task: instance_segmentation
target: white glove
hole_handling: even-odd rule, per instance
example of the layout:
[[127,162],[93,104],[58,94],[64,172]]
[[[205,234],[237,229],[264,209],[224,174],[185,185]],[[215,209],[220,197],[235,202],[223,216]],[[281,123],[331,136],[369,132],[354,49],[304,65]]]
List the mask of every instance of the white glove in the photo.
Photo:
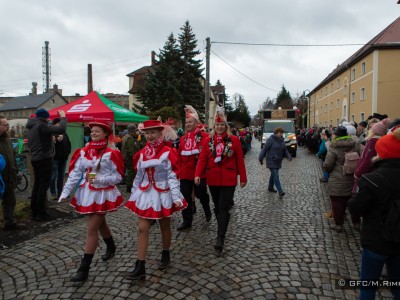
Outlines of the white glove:
[[176,200],[173,202],[176,207],[182,207],[183,205],[183,204],[182,200]]

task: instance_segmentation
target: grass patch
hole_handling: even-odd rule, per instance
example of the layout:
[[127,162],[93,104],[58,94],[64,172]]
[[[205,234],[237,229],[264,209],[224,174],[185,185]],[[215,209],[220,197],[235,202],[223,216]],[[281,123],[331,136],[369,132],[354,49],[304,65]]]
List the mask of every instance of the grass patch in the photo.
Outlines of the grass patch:
[[[25,220],[29,218],[30,214],[30,202],[25,200],[17,200],[16,202],[16,206],[14,214],[17,221]],[[0,210],[0,220],[3,221],[3,209],[1,205]]]

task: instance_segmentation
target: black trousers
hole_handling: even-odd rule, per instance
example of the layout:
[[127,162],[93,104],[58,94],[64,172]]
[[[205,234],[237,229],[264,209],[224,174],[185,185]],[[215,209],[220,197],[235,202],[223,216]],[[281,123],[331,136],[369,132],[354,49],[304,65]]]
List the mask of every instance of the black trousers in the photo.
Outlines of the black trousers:
[[230,205],[233,201],[234,194],[236,186],[209,186],[210,191],[214,205],[214,210],[217,220],[218,224],[217,235],[224,238],[229,224],[230,216],[229,209],[231,205]]
[[182,211],[183,222],[191,226],[193,218],[193,204],[192,193],[194,188],[195,197],[199,198],[202,206],[205,213],[210,213],[210,199],[207,191],[206,180],[205,178],[201,180],[200,185],[195,185],[194,180],[180,179],[180,188],[181,192],[188,204],[187,208]]
[[222,213],[222,214],[229,213],[229,211],[232,201],[233,203],[234,194],[236,186],[209,186],[209,188],[212,198],[214,205],[214,211],[216,215],[217,216]]
[[37,161],[32,161],[32,165],[34,170],[34,184],[32,189],[31,200],[31,208],[32,216],[36,216],[47,213],[46,212],[47,192],[50,186],[52,174],[52,158],[48,159]]

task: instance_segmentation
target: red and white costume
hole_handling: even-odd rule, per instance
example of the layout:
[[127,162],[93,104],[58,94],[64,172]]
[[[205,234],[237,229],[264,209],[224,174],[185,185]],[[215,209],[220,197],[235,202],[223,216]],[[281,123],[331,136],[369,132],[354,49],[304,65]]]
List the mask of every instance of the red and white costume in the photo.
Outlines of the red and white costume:
[[[76,211],[81,214],[99,213],[103,213],[115,210],[123,204],[124,200],[119,190],[115,185],[121,181],[124,173],[124,165],[123,158],[120,151],[106,147],[107,143],[103,140],[98,142],[92,142],[87,146],[81,149],[77,149],[72,156],[69,168],[69,176],[61,194],[60,199],[66,198],[78,184],[79,186],[71,202],[71,206],[75,207]],[[96,172],[96,176],[92,184],[88,182],[88,174],[92,172]]]
[[[180,211],[188,206],[180,191],[180,184],[177,175],[177,156],[176,151],[164,145],[162,138],[153,145],[148,143],[140,152],[138,161],[135,166],[137,169],[137,174],[133,182],[132,194],[124,206],[140,217],[148,219],[159,219],[171,216],[173,212]],[[179,207],[175,206],[173,202],[179,202],[181,201],[183,205]]]

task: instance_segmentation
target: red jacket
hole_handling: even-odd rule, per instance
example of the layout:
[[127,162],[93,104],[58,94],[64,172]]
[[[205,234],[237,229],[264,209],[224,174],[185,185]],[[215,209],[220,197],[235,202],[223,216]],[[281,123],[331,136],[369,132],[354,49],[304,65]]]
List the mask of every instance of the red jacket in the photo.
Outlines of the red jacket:
[[[185,135],[180,138],[180,142],[178,150],[179,157],[178,158],[179,178],[181,179],[194,180],[196,167],[197,162],[200,154],[188,155],[182,155],[182,149],[184,149],[184,145],[186,141],[186,135]],[[203,142],[208,136],[208,134],[202,131],[200,132],[201,136],[201,140],[199,144],[199,150],[201,154],[201,150],[202,152],[201,146]],[[205,178],[205,172],[204,172],[198,177]]]
[[210,137],[207,137],[202,144],[202,150],[196,168],[195,177],[202,177],[200,176],[205,170],[207,185],[212,186],[237,186],[237,175],[240,175],[240,182],[247,183],[247,178],[241,143],[237,136],[231,135],[230,138],[232,142],[232,146],[226,156],[218,163],[214,162],[215,157],[211,152],[209,145],[210,141]]

